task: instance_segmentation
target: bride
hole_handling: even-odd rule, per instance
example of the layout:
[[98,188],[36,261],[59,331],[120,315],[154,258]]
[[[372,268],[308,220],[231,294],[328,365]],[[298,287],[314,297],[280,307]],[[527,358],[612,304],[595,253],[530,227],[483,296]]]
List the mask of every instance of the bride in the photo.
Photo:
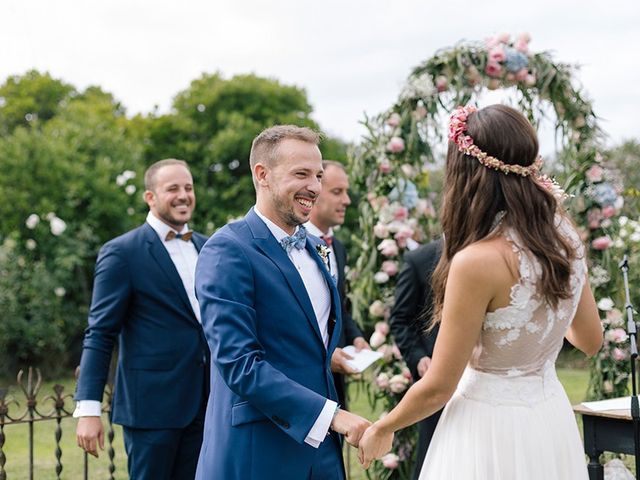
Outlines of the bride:
[[430,369],[422,379],[412,386],[397,407],[367,430],[359,444],[359,458],[364,467],[390,450],[394,432],[427,417],[447,404],[421,470],[420,480],[588,479],[587,469],[576,422],[567,397],[555,373],[555,361],[565,339],[588,355],[594,355],[602,345],[602,330],[595,301],[589,285],[584,248],[572,224],[551,192],[557,187],[539,172],[538,142],[535,130],[523,115],[508,106],[494,105],[478,110],[473,107],[458,107],[451,117],[443,204],[441,217],[445,240],[444,251],[433,278],[435,296],[434,321],[441,323]]

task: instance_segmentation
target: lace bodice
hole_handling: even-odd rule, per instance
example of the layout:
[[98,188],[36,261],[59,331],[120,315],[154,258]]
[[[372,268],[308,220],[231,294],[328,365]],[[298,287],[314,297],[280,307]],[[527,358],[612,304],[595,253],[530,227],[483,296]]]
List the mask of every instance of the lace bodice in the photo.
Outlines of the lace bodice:
[[560,300],[556,309],[546,303],[537,290],[537,282],[541,274],[541,268],[536,258],[528,250],[524,249],[516,233],[506,225],[502,227],[502,233],[511,244],[518,257],[520,279],[511,289],[511,300],[509,305],[492,312],[487,313],[478,342],[472,354],[469,365],[476,370],[503,376],[516,376],[543,375],[548,368],[553,365],[562,346],[564,336],[575,314],[585,279],[586,265],[584,248],[576,232],[567,219],[557,216],[557,229],[575,246],[577,257],[572,263],[572,270],[570,279],[571,293],[570,299]]

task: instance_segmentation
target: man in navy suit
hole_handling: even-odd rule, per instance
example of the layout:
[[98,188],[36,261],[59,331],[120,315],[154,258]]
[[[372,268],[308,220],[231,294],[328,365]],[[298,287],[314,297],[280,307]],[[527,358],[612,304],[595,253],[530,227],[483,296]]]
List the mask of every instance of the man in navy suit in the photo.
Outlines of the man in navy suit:
[[195,267],[198,253],[207,238],[189,231],[187,225],[196,203],[192,177],[185,161],[169,159],[155,163],[146,170],[144,199],[149,206],[146,222],[141,226],[106,243],[100,251],[95,270],[93,295],[84,341],[76,395],[77,439],[79,447],[96,456],[105,443],[100,406],[114,344],[118,340],[118,363],[111,420],[123,426],[130,479],[166,479],[193,480],[202,439],[204,412],[209,391],[209,354],[199,317],[200,313],[194,290]]
[[293,126],[275,126],[264,131],[253,140],[250,161],[257,203],[242,220],[226,225],[208,240],[199,257],[196,274],[196,291],[201,307],[203,328],[212,354],[211,385],[215,395],[210,395],[207,408],[204,437],[196,478],[200,480],[345,480],[339,433],[350,443],[356,446],[369,421],[339,408],[330,367],[332,353],[338,343],[341,326],[340,297],[328,269],[328,251],[317,237],[307,236],[302,224],[307,221],[321,188],[322,166],[318,134],[310,129]]
[[342,328],[338,346],[332,356],[331,366],[333,373],[339,400],[342,405],[347,405],[345,376],[357,372],[345,362],[352,358],[341,348],[352,344],[357,351],[370,348],[362,332],[350,314],[350,303],[346,295],[345,269],[347,262],[346,248],[338,239],[334,237],[332,228],[343,224],[345,220],[346,209],[351,203],[349,195],[349,180],[344,165],[338,162],[330,160],[323,160],[323,167],[322,190],[312,210],[309,222],[305,225],[309,233],[319,237],[324,241],[330,249],[330,270],[336,280],[342,303]]

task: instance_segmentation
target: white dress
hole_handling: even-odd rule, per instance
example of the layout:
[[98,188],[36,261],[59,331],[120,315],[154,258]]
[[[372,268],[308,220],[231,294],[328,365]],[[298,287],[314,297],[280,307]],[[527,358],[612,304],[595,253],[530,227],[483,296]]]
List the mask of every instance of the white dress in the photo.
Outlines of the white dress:
[[571,480],[588,479],[585,456],[574,415],[569,401],[555,371],[555,362],[567,330],[575,314],[584,282],[586,270],[583,248],[576,233],[567,220],[559,220],[558,230],[576,245],[578,259],[573,262],[571,278],[571,298],[560,301],[556,310],[542,301],[536,290],[536,280],[540,275],[540,266],[530,253],[523,249],[515,233],[507,228],[502,230],[519,258],[520,281],[512,287],[510,304],[486,315],[479,340],[455,393],[442,414],[421,470],[420,480]]

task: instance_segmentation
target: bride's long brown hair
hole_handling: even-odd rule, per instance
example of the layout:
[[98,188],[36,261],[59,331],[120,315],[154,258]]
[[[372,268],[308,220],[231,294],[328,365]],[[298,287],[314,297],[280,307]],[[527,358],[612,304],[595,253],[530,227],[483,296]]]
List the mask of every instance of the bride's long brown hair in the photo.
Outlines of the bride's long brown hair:
[[[475,158],[461,153],[455,143],[449,142],[445,175],[443,202],[440,214],[444,238],[443,252],[432,278],[434,294],[434,324],[440,321],[446,284],[451,260],[455,254],[467,246],[488,236],[491,232],[494,220],[500,211],[506,212],[504,222],[514,229],[523,244],[539,261],[542,271],[538,289],[549,304],[555,307],[559,300],[570,297],[570,284],[571,262],[577,254],[573,245],[559,234],[555,225],[555,214],[560,213],[556,198],[533,178],[512,174],[505,174],[485,167]],[[539,147],[536,132],[524,116],[515,109],[502,105],[491,105],[467,116],[467,133],[481,150],[507,164],[529,166],[537,159]]]

